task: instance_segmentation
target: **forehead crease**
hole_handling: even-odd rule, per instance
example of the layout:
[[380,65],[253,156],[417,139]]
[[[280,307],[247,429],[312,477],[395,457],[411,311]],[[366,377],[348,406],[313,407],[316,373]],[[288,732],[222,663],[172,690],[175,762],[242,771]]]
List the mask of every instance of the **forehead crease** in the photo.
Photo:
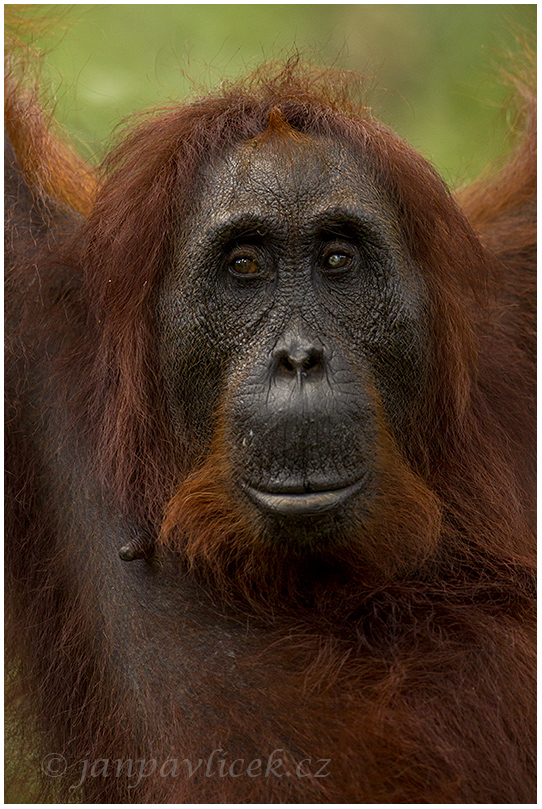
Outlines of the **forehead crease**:
[[292,154],[279,151],[255,154],[249,146],[240,146],[206,171],[203,204],[218,217],[230,212],[234,204],[237,213],[268,213],[270,204],[279,209],[295,206],[298,210],[310,205],[311,214],[317,215],[330,207],[338,208],[358,202],[370,209],[378,208],[380,196],[358,158],[339,148],[316,143],[314,147],[306,146]]
[[324,209],[328,204],[338,208],[342,203],[358,200],[372,207],[378,204],[378,195],[374,186],[358,164],[352,162],[347,166],[329,161],[313,160],[310,154],[283,161],[279,153],[267,159],[240,160],[236,156],[230,157],[206,173],[203,198],[215,210],[229,208],[234,203],[238,206],[266,210],[270,202],[280,206],[298,205],[303,203],[310,204],[312,209]]
[[235,162],[228,162],[224,169],[225,188],[229,196],[240,200],[258,198],[262,196],[273,199],[279,202],[284,199],[289,200],[297,196],[302,196],[308,193],[319,193],[328,183],[328,179],[323,171],[315,172],[307,161],[285,161],[278,155],[271,159],[254,159],[247,163],[243,161]]

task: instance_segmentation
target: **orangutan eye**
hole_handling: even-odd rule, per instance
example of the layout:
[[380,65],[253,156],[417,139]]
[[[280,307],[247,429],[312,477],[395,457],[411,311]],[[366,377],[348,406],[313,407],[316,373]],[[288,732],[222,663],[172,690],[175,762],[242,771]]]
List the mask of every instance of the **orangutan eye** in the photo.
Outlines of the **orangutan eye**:
[[239,276],[259,276],[261,273],[261,267],[259,262],[253,257],[249,257],[241,256],[232,260],[229,265],[230,272],[234,275]]
[[348,268],[352,262],[352,256],[346,253],[336,251],[331,253],[330,253],[324,257],[323,264],[324,269],[332,271],[344,269]]

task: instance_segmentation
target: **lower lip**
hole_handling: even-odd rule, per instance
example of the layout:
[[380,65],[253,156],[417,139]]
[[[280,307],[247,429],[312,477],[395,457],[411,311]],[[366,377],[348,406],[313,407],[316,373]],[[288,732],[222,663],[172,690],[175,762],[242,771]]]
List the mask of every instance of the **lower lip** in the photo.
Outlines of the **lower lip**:
[[340,489],[304,494],[274,493],[265,492],[247,485],[243,483],[243,489],[252,501],[261,508],[277,516],[290,517],[307,517],[319,515],[336,508],[358,491],[361,486],[361,480],[353,484]]

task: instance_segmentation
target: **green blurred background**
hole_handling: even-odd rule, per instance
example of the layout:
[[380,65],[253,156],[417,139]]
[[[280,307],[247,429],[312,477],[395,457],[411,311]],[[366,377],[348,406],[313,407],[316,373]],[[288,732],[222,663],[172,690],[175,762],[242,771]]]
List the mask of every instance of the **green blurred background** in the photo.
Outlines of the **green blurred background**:
[[[141,4],[83,4],[74,6],[42,5],[32,8],[15,7],[29,20],[27,33],[36,46],[46,50],[42,79],[52,92],[58,118],[86,156],[99,161],[111,143],[111,133],[130,112],[192,97],[200,90],[253,69],[263,61],[289,55],[295,46],[317,63],[359,71],[369,76],[375,113],[434,162],[447,181],[456,185],[471,178],[506,149],[507,122],[503,107],[511,91],[498,80],[499,69],[518,49],[516,35],[531,37],[536,28],[536,4],[387,5],[329,4],[254,5],[250,4]],[[53,23],[43,28],[43,15],[52,15]],[[24,802],[24,795],[11,796],[12,802]]]
[[113,128],[130,112],[193,96],[197,91],[251,70],[263,61],[283,56],[296,47],[320,64],[334,65],[368,74],[373,108],[378,116],[432,160],[444,177],[455,185],[474,176],[505,148],[506,116],[501,109],[511,91],[498,80],[499,67],[518,49],[516,34],[529,35],[536,29],[536,4],[395,5],[326,4],[256,5],[249,4],[83,5],[38,7],[29,14],[59,13],[55,26],[35,41],[47,50],[45,73],[56,100],[58,118],[81,145],[86,155],[98,160],[107,149]]

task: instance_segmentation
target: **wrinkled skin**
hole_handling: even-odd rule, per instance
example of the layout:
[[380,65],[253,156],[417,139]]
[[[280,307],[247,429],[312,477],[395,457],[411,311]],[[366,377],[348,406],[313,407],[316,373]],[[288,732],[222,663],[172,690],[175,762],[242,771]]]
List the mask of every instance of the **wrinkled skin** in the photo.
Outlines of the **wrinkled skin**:
[[[471,331],[463,279],[475,274],[483,288],[494,267],[438,180],[415,154],[376,128],[381,146],[370,159],[362,147],[300,135],[268,109],[252,139],[233,148],[202,150],[200,162],[163,161],[182,130],[194,146],[207,115],[189,132],[182,109],[166,142],[161,117],[140,141],[125,144],[88,222],[67,224],[74,236],[67,248],[60,214],[57,235],[15,166],[11,238],[16,249],[12,308],[15,334],[10,372],[14,409],[8,413],[15,470],[8,478],[14,515],[9,533],[13,668],[27,692],[14,685],[15,721],[29,729],[14,760],[17,779],[29,745],[46,733],[27,780],[33,782],[42,756],[60,753],[69,767],[65,778],[51,779],[44,769],[40,797],[103,803],[356,803],[529,802],[534,794],[534,641],[530,534],[523,522],[507,451],[518,434],[526,447],[531,436],[524,384],[535,372],[506,329],[521,309],[507,297],[495,314],[495,340],[481,332],[479,363],[467,374]],[[497,256],[510,263],[510,285],[529,273],[524,228],[517,226],[524,191],[509,184],[508,213],[497,207],[494,241]],[[142,778],[104,773],[106,763],[156,763]],[[330,764],[324,778],[290,777],[302,761],[311,774]],[[271,755],[284,759],[288,772],[264,775]],[[52,263],[39,241],[58,239]],[[179,761],[180,774],[161,774],[168,760]],[[247,770],[263,760],[263,777]],[[139,555],[120,554],[140,541]],[[531,325],[520,321],[518,344]]]
[[412,264],[402,244],[389,203],[358,155],[326,141],[312,141],[259,147],[244,143],[203,172],[197,202],[185,225],[173,272],[162,285],[158,307],[162,366],[170,414],[179,442],[191,426],[195,446],[203,453],[207,450],[219,410],[238,495],[257,509],[269,529],[289,533],[295,543],[301,520],[306,532],[320,534],[327,521],[339,523],[369,507],[378,485],[379,463],[377,452],[380,406],[399,446],[408,442],[409,428],[423,399],[430,359],[427,291],[420,271]]

